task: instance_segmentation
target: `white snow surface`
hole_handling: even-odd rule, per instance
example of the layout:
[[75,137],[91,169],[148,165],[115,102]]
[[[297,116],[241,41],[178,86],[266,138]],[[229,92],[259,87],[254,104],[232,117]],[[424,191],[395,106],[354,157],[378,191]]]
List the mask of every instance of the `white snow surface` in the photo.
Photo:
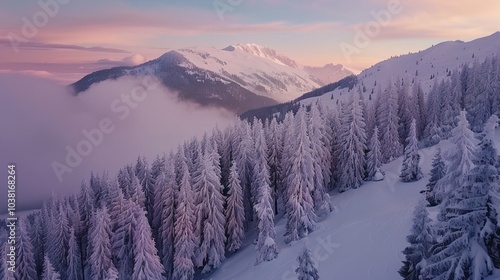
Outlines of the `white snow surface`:
[[[403,250],[409,245],[405,239],[411,230],[414,209],[419,199],[423,196],[420,192],[428,182],[433,157],[437,148],[445,149],[451,144],[447,141],[443,141],[436,146],[420,150],[420,165],[425,176],[417,182],[403,183],[399,177],[402,161],[401,157],[383,166],[382,170],[386,173],[384,180],[376,182],[365,182],[360,188],[341,193],[331,192],[330,194],[335,210],[323,220],[318,222],[316,230],[310,233],[308,237],[291,244],[285,244],[284,238],[286,218],[283,217],[276,221],[276,241],[280,251],[276,259],[255,266],[255,246],[251,243],[253,236],[248,237],[242,249],[227,258],[221,267],[209,275],[203,275],[197,279],[224,280],[252,280],[257,279],[274,280],[297,279],[294,270],[298,266],[297,257],[305,241],[312,254],[313,258],[317,264],[321,279],[378,280],[402,280],[398,273],[404,259]],[[496,270],[487,280],[500,279],[500,270]],[[495,136],[497,149],[500,145],[500,130],[497,128]],[[431,218],[435,219],[438,209],[429,207]]]
[[[426,176],[419,181],[411,183],[404,183],[400,181],[399,174],[402,157],[382,167],[385,172],[385,179],[377,182],[366,182],[360,188],[341,193],[330,193],[335,210],[317,224],[318,228],[307,236],[307,244],[317,264],[321,279],[368,279],[381,280],[400,279],[398,272],[404,258],[402,251],[407,245],[406,238],[410,231],[413,210],[422,194],[418,193],[425,188],[435,147],[421,150],[422,162],[421,166]],[[254,266],[255,252],[254,246],[250,244],[228,258],[218,270],[202,279],[225,280],[239,279],[243,280],[260,279],[297,279],[294,271],[297,266],[297,257],[306,239],[288,245],[284,243],[285,223],[285,218],[281,218],[276,224],[277,243],[280,250],[278,257],[274,260]]]
[[319,80],[310,75],[304,70],[300,68],[296,68],[286,65],[279,60],[270,56],[263,56],[256,53],[249,53],[237,48],[233,48],[219,49],[215,47],[193,47],[176,50],[197,67],[214,72],[229,80],[236,82],[254,93],[272,98],[280,102],[284,102],[292,100],[311,90],[322,86]]

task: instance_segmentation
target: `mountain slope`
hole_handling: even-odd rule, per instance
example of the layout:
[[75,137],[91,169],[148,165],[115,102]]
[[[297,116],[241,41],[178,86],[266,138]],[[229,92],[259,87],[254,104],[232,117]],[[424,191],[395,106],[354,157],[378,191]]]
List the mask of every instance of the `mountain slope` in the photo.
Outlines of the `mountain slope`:
[[137,76],[152,75],[156,77],[167,87],[178,92],[178,97],[182,100],[190,101],[207,106],[211,106],[222,107],[234,112],[239,113],[252,109],[276,104],[276,101],[267,97],[257,95],[233,81],[227,79],[215,73],[201,69],[192,64],[181,54],[175,51],[171,51],[156,59],[135,67],[119,67],[98,71],[90,74],[86,76],[79,81],[71,85],[76,94],[80,94],[94,84],[111,79],[116,79],[126,76]]
[[[471,65],[476,62],[481,63],[488,57],[500,55],[500,31],[491,35],[468,42],[458,41],[450,41],[441,43],[419,52],[394,57],[378,63],[371,67],[362,71],[358,76],[357,86],[366,88],[365,98],[372,93],[376,93],[379,86],[383,88],[387,86],[390,80],[403,79],[420,83],[425,94],[431,90],[434,83],[450,77],[452,71],[459,68],[463,65]],[[342,96],[348,95],[349,89],[338,89],[319,97],[310,99],[304,102],[315,102],[320,99],[323,102],[330,103],[326,100],[333,98],[334,102]]]
[[93,84],[110,79],[116,79],[120,77],[130,75],[134,76],[153,75],[159,78],[164,85],[178,91],[180,98],[190,100],[203,105],[216,105],[240,113],[250,109],[268,106],[280,102],[284,102],[292,100],[304,93],[322,86],[327,82],[333,82],[352,73],[338,65],[329,64],[324,67],[305,67],[274,50],[253,44],[230,46],[224,49],[218,49],[214,47],[197,47],[180,49],[168,52],[157,59],[153,60],[141,65],[132,67],[118,67],[95,72],[86,76],[72,85],[77,94],[87,89]]
[[[375,182],[366,182],[362,187],[339,194],[331,193],[332,202],[336,209],[324,220],[318,223],[318,228],[307,236],[308,246],[317,264],[321,279],[378,279],[393,280],[400,279],[398,272],[404,258],[401,252],[406,246],[406,236],[410,232],[413,209],[420,196],[419,192],[426,187],[428,176],[415,183],[402,183],[399,179],[399,170],[402,160],[400,158],[382,167],[386,172],[386,177],[383,181]],[[296,259],[300,250],[303,246],[304,240],[289,245],[285,244],[283,235],[285,231],[285,218],[276,223],[276,231],[277,241],[280,251],[277,259],[254,266],[252,261],[255,257],[255,247],[251,244],[227,259],[222,266],[214,274],[206,278],[215,280],[248,279],[297,279],[294,270],[297,265]],[[432,156],[424,157],[422,161],[423,173],[428,173]],[[420,153],[424,155],[433,153],[434,147]]]
[[[362,88],[365,99],[368,99],[370,95],[376,94],[379,88],[383,89],[388,86],[390,80],[403,79],[420,83],[425,94],[431,90],[434,83],[449,77],[452,71],[458,69],[463,65],[471,65],[474,63],[481,63],[488,57],[500,55],[500,31],[491,35],[468,42],[456,41],[444,42],[431,47],[425,50],[395,57],[386,60],[378,63],[357,75],[355,83],[348,86],[337,87],[332,90],[331,85],[325,86],[308,93],[296,99],[294,103],[310,104],[318,101],[323,104],[332,106],[348,96],[350,91],[354,87],[358,87]],[[266,108],[267,112],[262,111],[265,109],[257,110],[259,114],[255,114],[256,110],[244,113],[245,118],[253,118],[253,116],[263,117],[267,117],[278,111],[277,108],[283,106],[280,104]],[[322,94],[311,94],[314,92]]]
[[[351,279],[398,280],[402,278],[398,273],[404,259],[403,250],[407,245],[406,236],[410,233],[414,208],[421,197],[420,191],[425,189],[429,176],[433,156],[437,148],[445,149],[450,145],[450,141],[443,141],[438,145],[420,150],[420,165],[425,176],[417,182],[403,183],[399,177],[402,161],[401,157],[383,166],[385,173],[385,179],[377,182],[365,182],[360,188],[341,193],[330,193],[335,210],[322,221],[318,223],[318,228],[305,239],[288,245],[284,243],[285,221],[284,217],[276,223],[276,231],[277,241],[280,251],[277,259],[254,266],[253,262],[255,258],[255,246],[249,242],[242,249],[226,259],[222,266],[211,275],[202,279],[223,280],[270,279],[274,280],[297,279],[294,271],[297,266],[297,257],[306,242],[319,269],[320,279]],[[500,269],[496,269],[493,275],[486,278],[489,280],[500,279]],[[495,136],[497,149],[500,146],[500,130],[497,128]],[[435,207],[429,209],[431,217],[435,218],[439,209]]]

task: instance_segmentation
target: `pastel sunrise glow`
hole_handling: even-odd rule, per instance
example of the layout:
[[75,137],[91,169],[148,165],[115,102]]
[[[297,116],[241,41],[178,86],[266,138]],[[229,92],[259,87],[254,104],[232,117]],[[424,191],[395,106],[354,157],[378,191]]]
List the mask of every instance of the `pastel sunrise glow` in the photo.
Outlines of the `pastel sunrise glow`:
[[[448,40],[462,40],[466,41],[493,33],[498,29],[498,13],[500,2],[491,0],[481,1],[481,5],[470,1],[439,2],[426,0],[422,1],[397,0],[329,1],[322,0],[304,1],[261,0],[257,1],[140,1],[70,1],[41,0],[54,12],[54,7],[49,5],[57,2],[58,10],[50,15],[44,26],[43,17],[37,17],[44,8],[35,1],[1,1],[0,6],[0,72],[22,72],[54,78],[64,83],[72,82],[95,70],[121,65],[135,65],[157,57],[171,49],[195,46],[214,46],[220,48],[233,44],[252,42],[275,49],[306,65],[321,66],[327,63],[340,63],[351,69],[359,71],[393,55],[422,50],[433,44]],[[347,58],[341,48],[342,43],[352,44],[358,30],[363,30],[382,11],[387,11],[390,4],[398,8],[390,16],[390,24],[380,27],[379,34],[370,39],[369,46]],[[32,24],[37,20],[42,25],[31,38],[26,38],[22,32],[33,32],[25,27],[27,19]],[[13,33],[26,40],[21,42],[13,41]],[[18,52],[14,52],[13,43],[17,44]]]

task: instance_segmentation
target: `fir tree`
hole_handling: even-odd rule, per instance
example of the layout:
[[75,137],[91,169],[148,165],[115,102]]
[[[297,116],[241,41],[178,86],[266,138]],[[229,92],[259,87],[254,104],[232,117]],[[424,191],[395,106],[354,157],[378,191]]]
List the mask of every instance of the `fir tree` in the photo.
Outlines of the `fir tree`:
[[446,168],[445,164],[441,155],[441,149],[438,148],[436,153],[432,162],[432,167],[430,171],[430,178],[428,183],[426,186],[426,198],[430,206],[436,206],[437,202],[435,196],[435,187],[438,181],[444,177],[446,173]]
[[417,181],[421,179],[423,175],[419,165],[420,157],[418,150],[418,146],[416,134],[416,121],[413,119],[411,123],[409,134],[406,140],[406,145],[405,149],[404,154],[403,164],[400,177],[403,182],[408,182]]
[[37,279],[35,268],[35,264],[32,245],[26,229],[25,221],[21,220],[19,224],[18,234],[17,238],[16,247],[16,254],[17,252],[16,261],[16,269],[15,278],[18,280],[33,280]]
[[228,189],[227,206],[225,211],[226,223],[226,229],[227,243],[226,247],[229,252],[235,251],[240,248],[245,237],[244,226],[244,215],[242,191],[241,185],[238,176],[238,172],[236,163],[233,159],[228,180]]
[[[162,189],[161,196],[156,196],[155,200],[161,207],[157,219],[154,224],[159,224],[157,243],[158,250],[165,270],[165,275],[169,278],[171,277],[173,270],[173,264],[174,234],[175,222],[174,218],[175,214],[175,198],[177,186],[172,157],[170,160],[166,161],[165,166],[156,179],[156,188]],[[183,152],[179,150],[179,155],[185,163],[186,159]]]
[[54,268],[59,274],[61,278],[66,279],[67,261],[66,257],[67,253],[69,238],[69,227],[66,212],[61,204],[57,207],[57,205],[52,206],[58,208],[57,213],[54,213],[54,217],[50,220],[50,224],[47,240],[50,240],[51,242],[47,244],[47,253],[51,260],[51,264],[53,264]]
[[254,206],[256,214],[258,218],[258,234],[256,248],[257,254],[255,264],[259,264],[263,261],[268,261],[272,260],[277,257],[278,251],[275,239],[274,215],[273,210],[271,204],[272,199],[269,186],[264,184],[260,186],[258,198],[259,198],[259,202]]
[[236,148],[234,152],[234,159],[236,160],[239,173],[239,179],[240,179],[243,191],[243,200],[245,211],[245,221],[247,226],[249,222],[253,221],[252,197],[251,196],[251,186],[253,169],[252,162],[252,155],[253,141],[251,135],[250,127],[248,123],[242,121],[238,129],[238,143]]
[[73,228],[71,228],[70,233],[69,246],[67,258],[68,267],[66,275],[67,275],[67,280],[82,280],[83,267],[82,266],[80,249],[78,245],[76,236]]
[[138,158],[135,167],[135,175],[137,176],[139,183],[142,187],[143,192],[145,197],[145,209],[147,212],[148,222],[152,225],[153,214],[154,210],[153,207],[155,203],[154,200],[154,194],[155,180],[152,175],[146,158],[143,156]]
[[193,192],[192,192],[188,165],[185,159],[180,162],[180,173],[179,190],[176,197],[175,221],[174,252],[174,262],[172,280],[191,280],[194,276],[194,266],[193,262],[195,243],[193,229],[193,223],[195,220],[193,211],[194,207],[193,202]]
[[278,214],[278,201],[280,198],[280,181],[282,169],[281,163],[282,153],[283,148],[281,144],[281,127],[277,122],[276,118],[272,118],[267,133],[268,155],[271,187],[273,191],[274,209],[275,214]]
[[88,267],[87,262],[89,255],[87,248],[88,248],[88,231],[90,227],[90,222],[92,215],[94,211],[93,199],[93,195],[92,191],[87,184],[83,181],[81,185],[80,192],[78,199],[80,215],[80,226],[77,230],[75,227],[75,233],[78,237],[80,245],[83,264],[85,270],[88,271]]
[[267,146],[263,129],[261,121],[259,120],[254,122],[254,137],[255,141],[253,160],[253,166],[252,191],[252,201],[255,205],[258,201],[258,191],[261,185],[265,184],[269,186],[271,185],[270,178],[269,167],[267,157]]
[[126,280],[130,279],[133,272],[134,259],[133,252],[133,233],[137,223],[134,211],[135,207],[132,205],[136,203],[129,199],[124,199],[121,208],[121,212],[115,215],[114,228],[113,234],[111,237],[111,245],[114,262],[119,273],[119,280]]
[[48,257],[46,256],[45,255],[44,262],[44,271],[42,275],[42,280],[60,280],[61,278],[59,274],[53,267]]
[[449,141],[453,144],[449,149],[447,149],[444,153],[445,158],[449,161],[446,174],[436,185],[435,199],[439,204],[445,197],[449,197],[449,193],[455,188],[464,184],[467,175],[473,167],[474,152],[475,148],[474,139],[474,133],[469,129],[469,125],[466,116],[466,112],[463,110],[460,114],[458,124],[452,131],[452,136]]
[[195,236],[198,240],[197,241],[195,264],[199,267],[203,267],[203,272],[208,272],[213,268],[219,267],[224,259],[225,247],[225,237],[224,230],[225,226],[224,207],[224,198],[222,194],[222,187],[220,184],[220,179],[217,174],[209,151],[207,147],[205,153],[199,166],[193,177],[193,188],[195,191]]
[[384,128],[382,132],[382,136],[381,143],[382,150],[383,162],[386,163],[398,157],[402,154],[403,150],[400,139],[399,140],[398,128],[399,120],[397,112],[397,90],[394,84],[391,82],[386,90],[383,95],[384,101],[380,103],[385,105],[379,107],[381,107],[379,127]]
[[434,85],[428,96],[427,112],[426,115],[427,120],[427,124],[424,131],[424,137],[426,146],[431,146],[439,143],[442,138],[442,132],[440,128],[440,121],[439,116],[440,118],[441,102],[441,96],[438,90],[438,85],[436,79]]
[[340,187],[339,191],[342,192],[351,189],[356,189],[362,185],[365,174],[365,160],[366,140],[365,125],[363,116],[361,103],[359,97],[360,92],[352,92],[352,99],[343,114],[341,126],[343,131],[340,138],[341,143],[343,143],[342,152],[339,159],[344,163],[340,165],[340,169],[341,174],[339,183]]
[[46,249],[45,245],[46,235],[46,221],[42,218],[42,214],[45,210],[45,202],[42,207],[42,210],[28,217],[32,219],[31,225],[28,229],[30,240],[32,244],[35,264],[35,269],[38,277],[42,276],[43,270],[44,258]]
[[381,168],[382,164],[381,159],[382,161],[381,149],[379,139],[379,131],[377,126],[375,126],[370,140],[369,147],[369,151],[367,154],[367,161],[366,159],[367,167],[367,180],[371,180],[376,181],[383,179],[383,174]]
[[299,264],[299,265],[295,270],[297,277],[298,280],[316,280],[320,279],[318,270],[317,269],[316,265],[312,258],[311,253],[311,251],[307,248],[306,244],[299,254],[297,260]]
[[405,255],[405,261],[403,261],[403,267],[399,270],[399,274],[406,280],[420,280],[420,272],[426,265],[426,260],[429,256],[429,249],[435,242],[431,226],[432,221],[429,217],[429,214],[426,208],[425,200],[421,199],[415,208],[413,221],[413,225],[411,230],[411,234],[407,236],[407,240],[410,244],[403,252]]
[[109,227],[110,223],[109,215],[106,206],[98,210],[97,210],[94,216],[89,234],[89,238],[92,242],[90,248],[90,256],[89,263],[91,274],[91,279],[102,280],[118,279],[118,272],[115,267],[112,260],[110,239],[111,231]]
[[8,247],[7,242],[3,242],[0,246],[0,254],[1,252],[0,259],[0,279],[7,280],[15,280],[14,274],[13,272],[9,270],[7,255],[9,252],[9,245]]
[[132,279],[137,280],[159,279],[159,280],[163,279],[162,274],[164,270],[157,253],[154,242],[152,238],[151,231],[146,215],[145,211],[137,206],[134,212],[137,216],[137,225],[134,232],[133,241],[134,263]]
[[429,259],[431,263],[424,269],[423,273],[426,278],[471,279],[477,280],[482,279],[493,272],[493,262],[487,251],[484,238],[492,231],[492,225],[496,224],[496,216],[492,202],[492,188],[498,187],[498,157],[496,149],[490,139],[484,137],[481,141],[476,157],[475,166],[466,176],[467,180],[458,188],[449,201],[442,209],[441,215],[446,223],[444,236],[432,251],[432,255]]
[[330,155],[327,144],[329,141],[326,136],[326,132],[325,123],[321,116],[317,104],[313,104],[309,113],[308,124],[308,132],[311,142],[311,155],[313,159],[313,181],[314,187],[313,196],[316,216],[323,217],[332,211],[332,207],[330,197],[327,192],[327,188],[331,177],[331,170]]
[[306,235],[316,227],[316,216],[314,212],[314,202],[311,194],[314,190],[313,181],[313,160],[311,155],[310,140],[307,134],[307,130],[303,108],[298,113],[295,119],[295,125],[296,139],[292,145],[294,151],[290,168],[288,172],[286,195],[287,198],[286,203],[287,221],[286,232],[286,241],[289,242],[297,240]]

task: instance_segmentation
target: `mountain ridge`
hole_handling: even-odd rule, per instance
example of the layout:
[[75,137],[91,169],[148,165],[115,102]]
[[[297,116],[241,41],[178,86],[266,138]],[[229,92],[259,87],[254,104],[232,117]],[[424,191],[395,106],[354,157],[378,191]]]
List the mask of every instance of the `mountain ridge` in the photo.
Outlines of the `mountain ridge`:
[[[500,31],[487,36],[479,38],[466,42],[458,40],[442,42],[420,51],[392,57],[377,63],[372,66],[361,71],[356,77],[356,81],[353,87],[357,86],[361,88],[364,94],[365,99],[370,99],[379,89],[387,86],[389,82],[398,79],[403,79],[420,83],[423,91],[427,95],[430,91],[434,83],[449,78],[452,71],[459,68],[464,64],[471,65],[476,62],[481,63],[488,57],[496,56],[500,55]],[[315,90],[319,93],[323,88],[323,95],[312,95],[307,98],[303,97],[309,95],[312,91],[296,99],[293,103],[310,104],[316,102],[320,102],[331,107],[347,97],[352,87],[337,87],[333,90],[328,90],[330,85]],[[265,115],[261,110],[252,110],[241,115],[251,119],[257,111],[260,118]],[[276,112],[274,105],[269,108],[269,115]]]
[[221,49],[210,47],[199,47],[183,48],[169,51],[157,58],[137,66],[117,67],[93,72],[71,85],[76,95],[82,93],[93,84],[110,79],[117,79],[124,76],[135,76],[152,75],[158,78],[167,87],[179,92],[179,97],[202,105],[215,106],[220,106],[240,114],[248,110],[267,106],[295,99],[305,93],[322,86],[330,79],[334,81],[351,73],[340,65],[327,64],[324,68],[304,67],[292,59],[280,54],[274,50],[254,44],[241,44]]

